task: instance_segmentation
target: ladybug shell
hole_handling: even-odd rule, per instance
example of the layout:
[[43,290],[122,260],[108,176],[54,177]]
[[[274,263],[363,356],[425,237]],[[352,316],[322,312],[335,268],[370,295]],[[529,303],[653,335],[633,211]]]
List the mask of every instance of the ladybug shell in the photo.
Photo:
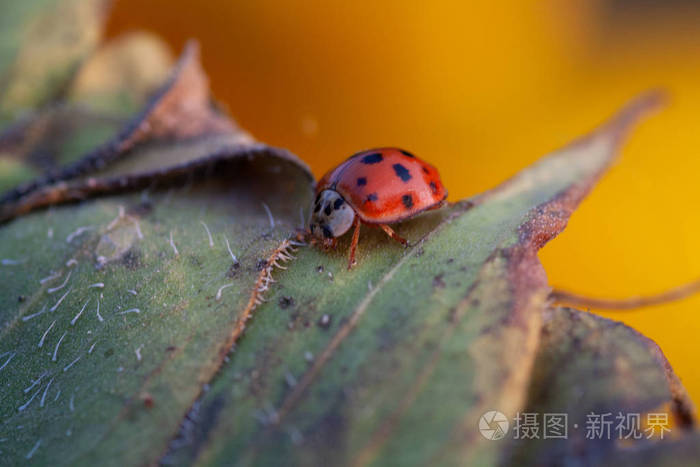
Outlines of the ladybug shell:
[[317,186],[317,193],[327,189],[336,190],[350,205],[364,223],[384,224],[391,223],[412,217],[421,212],[439,206],[447,196],[447,192],[442,183],[436,168],[417,158],[408,152],[397,148],[379,148],[368,150],[355,154],[322,177]]

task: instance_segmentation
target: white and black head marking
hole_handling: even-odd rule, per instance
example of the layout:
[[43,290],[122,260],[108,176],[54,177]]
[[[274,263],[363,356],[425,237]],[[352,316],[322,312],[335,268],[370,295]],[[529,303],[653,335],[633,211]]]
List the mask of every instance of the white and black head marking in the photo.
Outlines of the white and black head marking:
[[339,193],[333,190],[328,189],[320,192],[316,198],[310,223],[310,229],[312,234],[326,243],[333,239],[342,235],[349,230],[353,223],[355,216],[355,212],[341,196]]

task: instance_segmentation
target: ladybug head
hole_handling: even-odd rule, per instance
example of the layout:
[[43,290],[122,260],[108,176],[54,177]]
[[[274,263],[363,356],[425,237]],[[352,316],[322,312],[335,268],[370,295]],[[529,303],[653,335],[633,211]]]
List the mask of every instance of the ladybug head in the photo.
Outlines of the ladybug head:
[[333,239],[342,235],[351,227],[355,217],[355,212],[342,197],[340,194],[333,190],[323,190],[317,196],[314,205],[313,212],[310,222],[310,230],[313,235],[319,239],[323,240],[324,245],[329,245],[333,243]]

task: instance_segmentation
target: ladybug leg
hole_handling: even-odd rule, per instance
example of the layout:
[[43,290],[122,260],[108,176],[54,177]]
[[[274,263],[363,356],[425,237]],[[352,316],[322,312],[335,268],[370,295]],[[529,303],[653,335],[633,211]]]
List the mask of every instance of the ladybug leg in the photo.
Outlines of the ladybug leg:
[[380,226],[384,231],[388,235],[393,239],[400,243],[405,247],[409,245],[409,242],[405,239],[397,234],[394,230],[387,225],[385,224],[380,224]]
[[355,258],[357,247],[359,241],[360,225],[360,219],[356,216],[353,222],[354,229],[351,243],[350,248],[348,268],[349,271],[356,263],[356,259]]
[[333,237],[335,238],[324,238],[324,239],[320,241],[323,247],[323,249],[327,251],[335,249],[337,244],[337,238]]

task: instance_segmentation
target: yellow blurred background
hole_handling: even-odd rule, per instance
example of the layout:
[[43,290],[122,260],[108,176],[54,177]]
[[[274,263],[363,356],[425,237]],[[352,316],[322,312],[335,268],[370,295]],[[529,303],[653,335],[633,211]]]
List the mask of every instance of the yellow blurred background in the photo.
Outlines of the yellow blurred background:
[[[540,253],[553,286],[593,296],[613,298],[655,293],[700,277],[700,185],[700,5],[687,0],[529,1],[478,2],[397,0],[376,2],[327,0],[271,1],[119,0],[108,24],[108,35],[144,28],[163,36],[177,53],[188,38],[198,38],[215,93],[240,123],[262,141],[290,149],[308,161],[317,176],[358,149],[388,145],[402,146],[438,166],[453,201],[488,189],[544,155],[592,129],[637,93],[659,85],[670,91],[671,105],[635,130],[618,163],[575,214],[567,230]],[[660,344],[695,401],[700,401],[700,374],[695,367],[700,355],[700,295],[675,303],[643,310],[600,314],[626,322]]]

